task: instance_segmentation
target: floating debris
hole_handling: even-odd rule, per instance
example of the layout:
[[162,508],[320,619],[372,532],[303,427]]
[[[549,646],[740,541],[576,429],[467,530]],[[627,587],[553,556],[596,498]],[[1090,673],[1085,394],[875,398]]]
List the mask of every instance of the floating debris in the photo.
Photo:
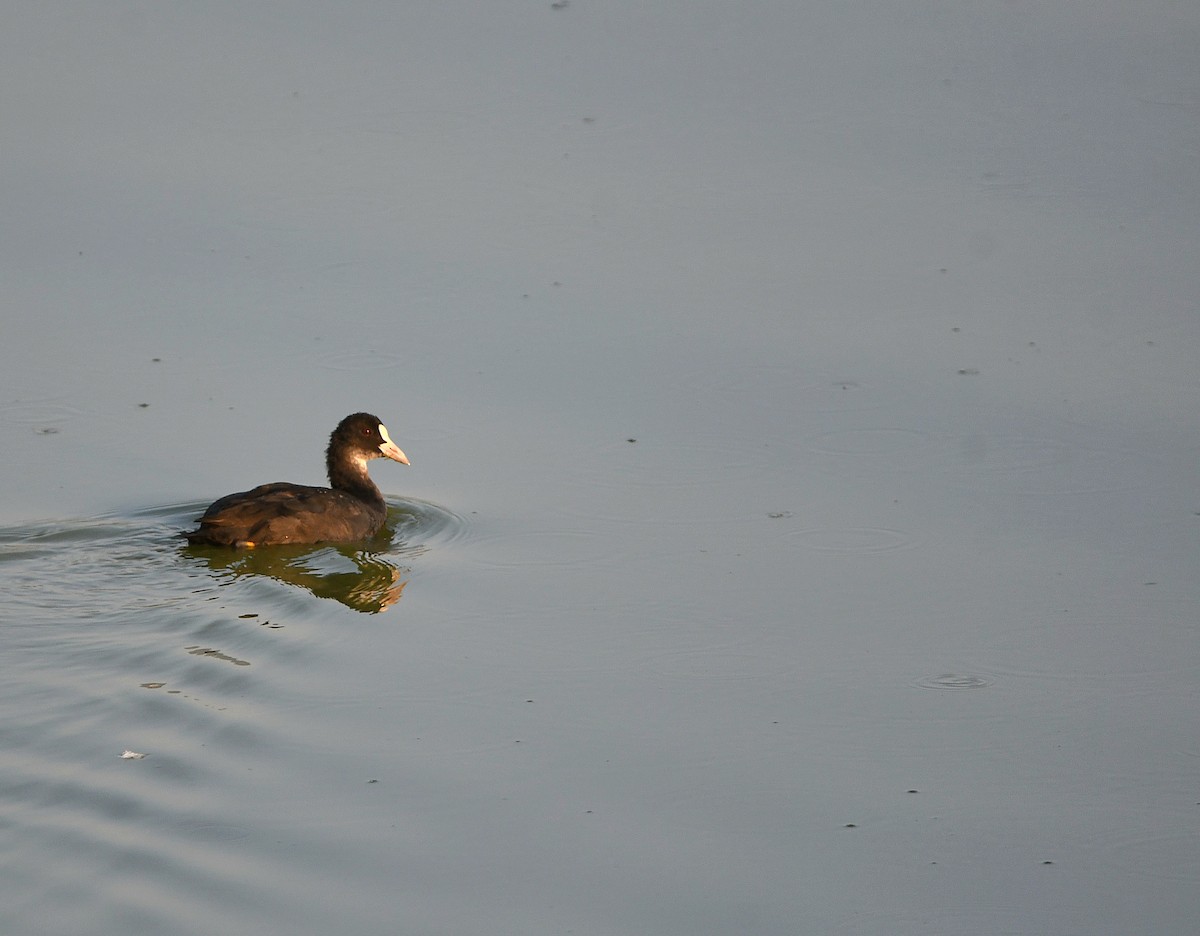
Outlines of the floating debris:
[[123,759],[144,759],[147,755],[143,753],[135,752],[131,750],[126,750],[119,756]]

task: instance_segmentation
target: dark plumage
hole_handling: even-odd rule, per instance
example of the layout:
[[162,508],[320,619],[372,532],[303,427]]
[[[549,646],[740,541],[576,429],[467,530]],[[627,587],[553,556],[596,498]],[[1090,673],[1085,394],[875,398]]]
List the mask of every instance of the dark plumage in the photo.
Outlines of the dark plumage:
[[199,529],[183,533],[191,542],[243,547],[290,543],[351,542],[366,539],[378,532],[386,519],[386,503],[367,471],[367,461],[383,456],[407,465],[409,460],[390,438],[380,419],[368,413],[355,413],[342,420],[331,435],[325,456],[330,487],[307,486],[281,482],[263,485],[244,492],[227,495],[214,502],[199,520]]

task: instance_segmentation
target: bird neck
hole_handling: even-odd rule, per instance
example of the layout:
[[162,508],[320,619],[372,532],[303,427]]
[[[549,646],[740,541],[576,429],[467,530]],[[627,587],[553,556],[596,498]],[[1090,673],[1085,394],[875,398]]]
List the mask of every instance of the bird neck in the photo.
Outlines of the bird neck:
[[331,487],[351,494],[363,500],[383,503],[383,496],[370,477],[367,470],[367,458],[347,458],[337,459],[327,456],[327,471]]

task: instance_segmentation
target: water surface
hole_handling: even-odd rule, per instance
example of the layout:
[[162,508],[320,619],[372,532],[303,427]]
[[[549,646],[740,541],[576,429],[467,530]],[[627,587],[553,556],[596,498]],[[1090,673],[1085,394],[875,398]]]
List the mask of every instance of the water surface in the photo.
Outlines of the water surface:
[[[0,922],[5,933],[563,934],[1192,934],[1200,908],[1197,586],[1198,232],[1196,13],[1168,4],[1078,9],[1009,5],[593,4],[553,4],[256,9],[41,6],[11,15],[3,32],[5,209],[0,215],[0,659]],[[177,535],[215,497],[273,480],[320,483],[326,435],[350,411],[380,414],[413,464],[372,466],[390,505],[389,529],[373,543],[239,553],[189,547]]]

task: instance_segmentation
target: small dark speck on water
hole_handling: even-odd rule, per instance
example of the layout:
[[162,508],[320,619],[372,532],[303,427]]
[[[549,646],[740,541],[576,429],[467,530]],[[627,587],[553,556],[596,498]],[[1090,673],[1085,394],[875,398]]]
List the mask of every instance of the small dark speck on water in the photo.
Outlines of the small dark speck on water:
[[919,791],[915,789],[909,789],[906,793],[913,794],[917,794]]
[[848,823],[843,827],[848,829],[857,828],[857,825],[853,823]]
[[57,434],[60,429],[53,427],[36,428],[35,432],[40,435],[48,435]]
[[980,374],[979,370],[975,368],[964,368],[957,371],[958,375],[971,376],[976,376]]
[[152,363],[159,363],[161,362],[161,358],[157,357],[152,358]]
[[1045,860],[1041,863],[1044,865],[1052,865],[1054,862],[1050,860]]
[[561,10],[566,9],[569,5],[569,0],[555,0],[550,5],[553,10]]
[[250,619],[259,617],[257,613],[247,613],[239,615],[239,619]]
[[636,443],[638,439],[634,438],[627,438],[626,442],[631,443]]
[[366,782],[369,784],[374,784],[378,783],[378,779],[370,779]]
[[149,408],[150,404],[145,402],[144,402],[137,404],[141,408]]

